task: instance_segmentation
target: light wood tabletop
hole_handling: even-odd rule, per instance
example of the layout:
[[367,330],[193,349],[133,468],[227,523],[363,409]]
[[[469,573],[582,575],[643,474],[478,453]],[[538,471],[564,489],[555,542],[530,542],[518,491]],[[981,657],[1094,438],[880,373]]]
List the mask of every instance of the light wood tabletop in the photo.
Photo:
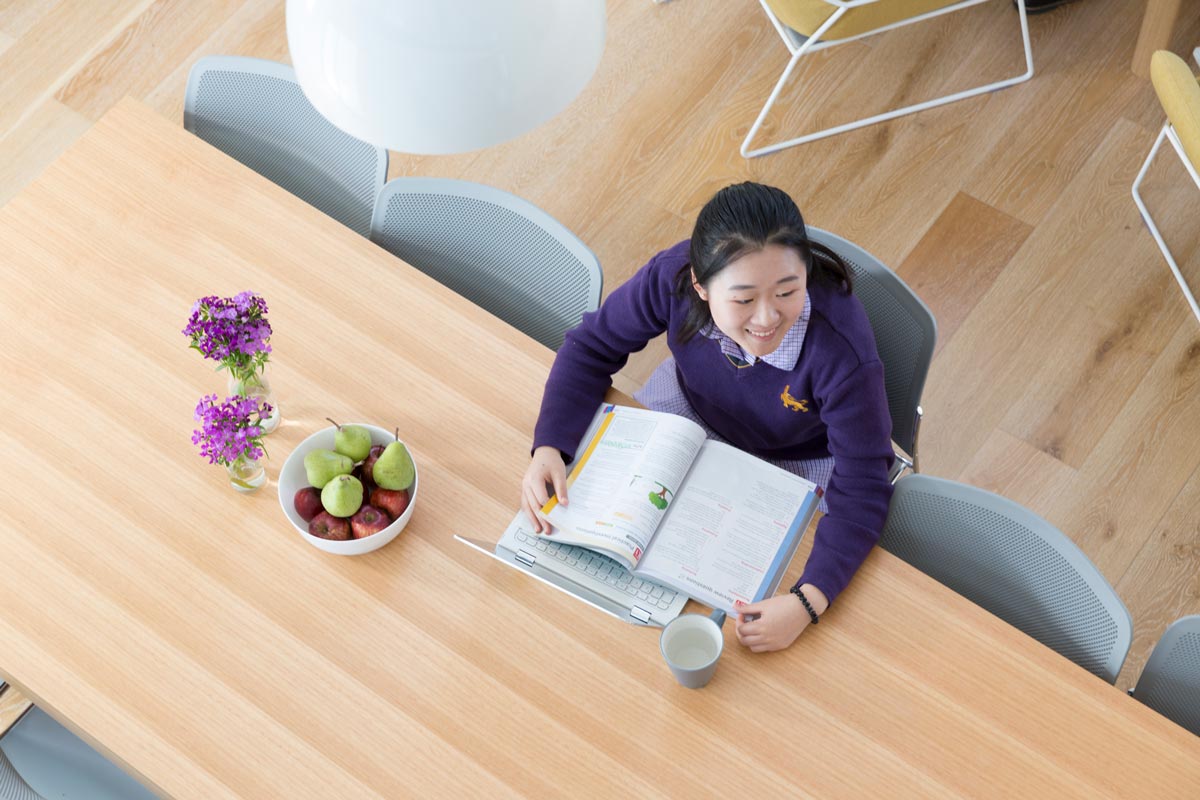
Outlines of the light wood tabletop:
[[[660,659],[656,632],[623,624],[456,543],[452,534],[497,539],[512,513],[551,353],[134,101],[123,101],[0,212],[0,358],[4,421],[0,436],[0,675],[162,795],[181,797],[778,796],[823,797],[1195,797],[1200,795],[1200,740],[892,557],[877,550],[820,624],[784,652],[757,656],[739,647],[728,624],[726,652],[711,685],[698,692],[679,688]],[[327,418],[399,427],[419,463],[422,488],[411,524],[394,542],[355,559],[326,555],[304,542],[281,514],[274,480],[287,453]],[[270,485],[252,496],[233,492],[222,469],[201,460],[190,440],[196,399],[225,385],[180,334],[195,298],[247,289],[267,298],[273,330],[272,378],[284,423],[268,438]]]

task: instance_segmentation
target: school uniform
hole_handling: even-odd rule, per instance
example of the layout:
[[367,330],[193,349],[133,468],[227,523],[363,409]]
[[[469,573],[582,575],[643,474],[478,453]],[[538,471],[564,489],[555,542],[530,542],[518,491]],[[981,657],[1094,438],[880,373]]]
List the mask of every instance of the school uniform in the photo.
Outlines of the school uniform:
[[650,340],[666,332],[672,358],[660,366],[637,398],[650,408],[680,413],[700,423],[712,436],[804,476],[824,487],[824,515],[818,524],[812,552],[798,583],[816,585],[831,602],[845,587],[881,534],[892,490],[887,476],[892,460],[891,427],[880,363],[869,322],[859,299],[830,286],[809,284],[803,312],[773,354],[755,359],[712,325],[683,343],[677,338],[691,301],[676,294],[677,275],[688,266],[688,240],[659,253],[566,336],[549,375],[534,436],[534,448],[545,445],[573,453],[617,371]]

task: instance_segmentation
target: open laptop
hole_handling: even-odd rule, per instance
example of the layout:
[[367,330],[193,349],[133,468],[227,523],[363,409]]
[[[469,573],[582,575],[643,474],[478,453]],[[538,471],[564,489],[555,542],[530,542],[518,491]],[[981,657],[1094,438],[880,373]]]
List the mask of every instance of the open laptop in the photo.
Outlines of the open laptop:
[[492,543],[456,536],[459,541],[626,622],[648,626],[663,626],[679,615],[689,597],[654,582],[639,578],[613,559],[582,547],[555,543],[553,537],[537,536],[524,512],[518,512],[499,541]]
[[[623,621],[641,626],[662,627],[679,615],[688,599],[684,594],[634,575],[613,559],[584,548],[556,543],[552,537],[538,536],[523,512],[518,511],[499,541],[492,543],[455,535],[455,539],[509,566],[519,570]],[[801,536],[796,536],[789,551],[777,560],[777,569],[770,579],[765,597],[773,597],[783,576],[788,570]]]

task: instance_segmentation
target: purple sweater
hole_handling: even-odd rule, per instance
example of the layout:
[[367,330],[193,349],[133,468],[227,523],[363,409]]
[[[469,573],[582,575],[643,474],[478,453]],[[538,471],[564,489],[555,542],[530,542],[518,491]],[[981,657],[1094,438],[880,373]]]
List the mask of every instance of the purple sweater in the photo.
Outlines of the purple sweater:
[[677,366],[679,383],[699,416],[731,444],[760,457],[796,459],[834,456],[834,470],[825,494],[828,512],[818,523],[812,551],[799,582],[817,586],[831,602],[845,587],[880,536],[892,491],[887,474],[892,461],[891,426],[880,363],[868,319],[858,299],[827,286],[808,286],[813,311],[796,368],[784,371],[760,360],[751,367],[738,369],[723,355],[718,342],[699,333],[683,344],[676,341],[690,301],[675,296],[675,276],[688,262],[688,240],[659,253],[623,285],[613,291],[598,311],[586,314],[578,327],[568,333],[550,372],[534,436],[534,447],[549,445],[569,455],[573,453],[617,371],[625,365],[628,356],[665,331]]

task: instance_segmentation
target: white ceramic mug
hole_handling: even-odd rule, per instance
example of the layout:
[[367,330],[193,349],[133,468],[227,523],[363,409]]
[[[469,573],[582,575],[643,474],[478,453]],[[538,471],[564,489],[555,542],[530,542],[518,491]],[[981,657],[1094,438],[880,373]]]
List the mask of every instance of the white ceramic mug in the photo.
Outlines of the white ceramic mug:
[[723,649],[724,640],[721,628],[726,616],[723,611],[717,610],[710,616],[699,614],[682,614],[666,625],[660,635],[660,651],[679,684],[687,688],[698,689],[706,685],[712,677]]

